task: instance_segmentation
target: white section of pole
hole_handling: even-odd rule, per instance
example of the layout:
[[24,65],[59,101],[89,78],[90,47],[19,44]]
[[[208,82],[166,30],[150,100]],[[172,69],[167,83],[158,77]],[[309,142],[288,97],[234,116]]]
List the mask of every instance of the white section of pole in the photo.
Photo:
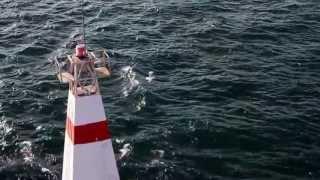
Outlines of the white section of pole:
[[[118,180],[120,179],[113,149],[111,138],[100,140],[98,140],[82,144],[76,144],[74,139],[78,138],[79,134],[72,132],[74,136],[70,138],[70,127],[66,126],[63,163],[63,167],[62,180]],[[81,96],[76,96],[69,90],[67,113],[68,118],[72,121],[76,128],[78,126],[84,127],[88,125],[103,121],[105,115],[101,95]],[[93,132],[80,131],[86,133],[91,133]]]

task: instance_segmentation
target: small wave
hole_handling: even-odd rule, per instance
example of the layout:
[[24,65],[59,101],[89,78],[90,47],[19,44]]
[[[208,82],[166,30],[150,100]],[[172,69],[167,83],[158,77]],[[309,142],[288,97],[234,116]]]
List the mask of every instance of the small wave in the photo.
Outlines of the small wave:
[[35,56],[43,55],[46,54],[48,54],[52,51],[49,49],[44,47],[36,46],[28,46],[30,47],[26,47],[21,51],[19,53],[20,55]]
[[0,81],[0,88],[3,88],[5,86],[5,82],[1,80]]
[[5,59],[6,57],[6,55],[0,53],[0,59]]
[[55,29],[56,27],[53,23],[48,20],[44,26],[45,29]]
[[14,30],[17,26],[17,23],[12,23],[11,25],[4,29],[3,30],[4,33],[6,33],[14,31]]

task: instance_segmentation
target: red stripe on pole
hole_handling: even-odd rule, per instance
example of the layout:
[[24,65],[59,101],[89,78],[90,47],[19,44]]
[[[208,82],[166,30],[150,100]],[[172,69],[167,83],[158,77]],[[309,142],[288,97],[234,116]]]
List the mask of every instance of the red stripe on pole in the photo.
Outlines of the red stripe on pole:
[[98,122],[84,125],[74,126],[73,122],[68,117],[67,119],[66,126],[66,130],[69,136],[73,143],[74,144],[83,144],[90,143],[98,141],[102,141],[111,138],[111,135],[108,126],[107,121],[105,120]]

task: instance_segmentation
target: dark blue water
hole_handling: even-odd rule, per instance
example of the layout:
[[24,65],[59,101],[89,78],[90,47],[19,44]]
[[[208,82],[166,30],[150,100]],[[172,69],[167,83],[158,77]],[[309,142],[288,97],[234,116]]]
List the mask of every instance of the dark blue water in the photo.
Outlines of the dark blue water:
[[[320,2],[316,0],[146,0],[127,1],[122,0],[85,0],[87,35],[90,48],[107,48],[112,60],[114,75],[109,79],[100,81],[105,108],[111,124],[115,152],[128,145],[131,150],[129,156],[118,162],[121,178],[129,180],[183,180],[236,179],[320,179]],[[67,86],[59,83],[47,59],[68,52],[65,46],[80,30],[81,21],[80,2],[67,0],[0,0],[0,180],[10,180],[61,179],[63,146],[67,96]],[[122,68],[133,64],[136,77],[130,82],[121,76]],[[145,78],[150,71],[154,71],[154,79],[149,83]]]

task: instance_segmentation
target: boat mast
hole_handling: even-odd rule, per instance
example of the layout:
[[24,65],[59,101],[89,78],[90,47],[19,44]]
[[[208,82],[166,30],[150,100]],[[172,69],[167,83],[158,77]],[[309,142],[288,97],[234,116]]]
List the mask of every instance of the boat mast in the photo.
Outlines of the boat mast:
[[82,19],[82,29],[83,33],[82,31],[83,35],[83,43],[86,44],[85,31],[85,24],[84,9],[84,0],[81,1],[81,5]]

